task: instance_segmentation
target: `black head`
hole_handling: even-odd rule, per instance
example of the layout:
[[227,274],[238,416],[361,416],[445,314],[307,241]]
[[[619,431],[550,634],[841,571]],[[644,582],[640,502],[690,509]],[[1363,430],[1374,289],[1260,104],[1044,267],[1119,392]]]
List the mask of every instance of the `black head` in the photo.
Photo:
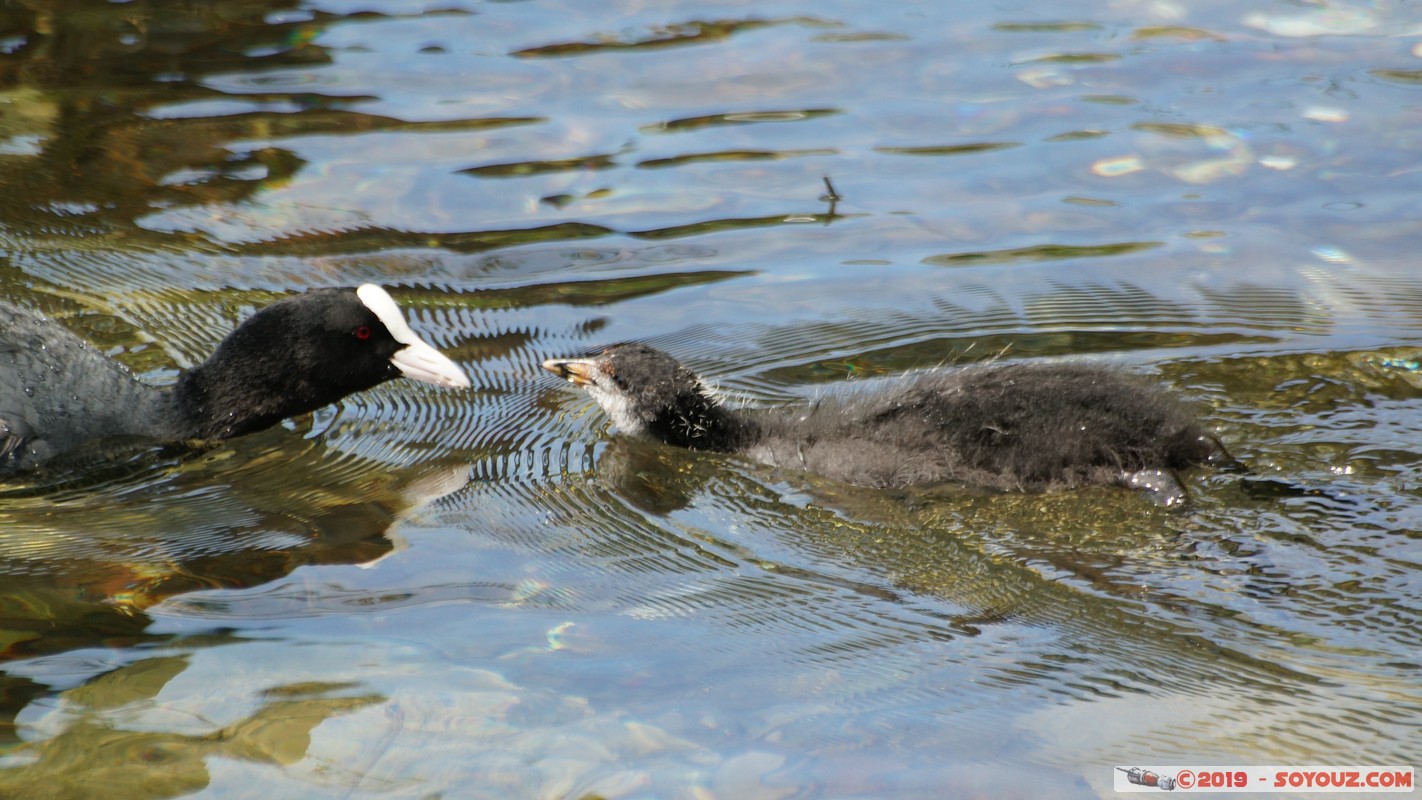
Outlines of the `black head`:
[[702,450],[732,450],[736,428],[731,415],[697,376],[665,352],[643,344],[630,343],[611,346],[597,356],[579,359],[552,359],[542,362],[544,368],[586,390],[621,430],[630,434],[647,435],[671,444]]
[[284,418],[308,412],[401,375],[448,388],[469,387],[469,380],[455,364],[415,335],[386,291],[369,283],[357,289],[326,289],[310,291],[263,308],[232,332],[205,363],[186,375],[178,390],[179,411],[189,416],[199,428],[195,438],[224,438],[263,429]]

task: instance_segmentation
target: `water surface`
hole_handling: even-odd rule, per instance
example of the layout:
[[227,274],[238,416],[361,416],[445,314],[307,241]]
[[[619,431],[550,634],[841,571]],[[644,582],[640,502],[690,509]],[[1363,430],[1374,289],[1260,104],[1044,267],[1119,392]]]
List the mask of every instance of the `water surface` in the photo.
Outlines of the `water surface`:
[[[1422,115],[1422,19],[1408,5],[1268,2],[1015,4],[426,2],[60,2],[0,5],[0,298],[45,311],[158,385],[199,360],[251,309],[303,288],[380,281],[409,311],[415,330],[467,367],[475,389],[455,394],[400,381],[190,459],[155,456],[101,471],[0,487],[0,797],[682,798],[1085,797],[1109,795],[1114,764],[1420,764],[1422,685],[1422,274],[1415,266]],[[1192,401],[1253,476],[1190,474],[1191,509],[1171,512],[1118,488],[1022,497],[953,488],[890,494],[620,439],[588,400],[537,368],[541,360],[635,338],[671,350],[739,403],[794,405],[854,383],[987,359],[1090,358],[1154,376]]]

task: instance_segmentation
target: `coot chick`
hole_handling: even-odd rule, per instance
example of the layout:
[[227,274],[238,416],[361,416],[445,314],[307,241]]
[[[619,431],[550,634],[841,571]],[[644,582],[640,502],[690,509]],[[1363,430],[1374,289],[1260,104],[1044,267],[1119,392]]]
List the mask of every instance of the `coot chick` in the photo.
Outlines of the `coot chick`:
[[355,289],[318,289],[276,302],[258,311],[224,339],[206,362],[182,374],[172,388],[157,388],[140,382],[125,368],[61,326],[14,305],[0,303],[0,477],[30,470],[60,456],[104,450],[106,444],[158,444],[225,439],[265,429],[288,417],[308,412],[401,375],[451,389],[471,386],[462,369],[413,333],[390,294],[370,283]]
[[660,350],[636,343],[612,346],[592,358],[546,360],[542,367],[588,391],[621,430],[694,450],[741,453],[772,466],[805,470],[847,483],[877,488],[901,488],[951,482],[1005,491],[1042,491],[1096,484],[1116,484],[1147,490],[1158,504],[1175,505],[1187,497],[1175,471],[1195,464],[1227,462],[1229,456],[1183,404],[1144,379],[1081,363],[1011,364],[972,366],[909,378],[885,387],[823,398],[803,409],[757,412],[727,408],[694,373]]

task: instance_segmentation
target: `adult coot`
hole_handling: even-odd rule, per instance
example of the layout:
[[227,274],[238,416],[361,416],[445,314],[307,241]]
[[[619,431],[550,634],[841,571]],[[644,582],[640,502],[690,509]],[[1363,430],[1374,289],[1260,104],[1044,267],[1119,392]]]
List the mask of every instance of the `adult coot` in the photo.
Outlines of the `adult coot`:
[[137,381],[128,370],[61,326],[14,305],[0,303],[0,476],[30,469],[63,455],[103,449],[106,443],[171,443],[192,440],[220,440],[262,430],[285,418],[313,410],[401,375],[451,389],[471,386],[460,367],[415,335],[387,291],[368,283],[356,289],[318,289],[264,307],[236,328],[204,363],[182,374],[172,388],[157,388]]
[[1187,497],[1174,471],[1194,464],[1228,462],[1229,456],[1183,404],[1141,378],[1079,363],[979,365],[908,378],[885,387],[820,399],[808,407],[768,412],[738,410],[724,406],[698,377],[666,353],[642,344],[621,344],[590,358],[546,360],[542,367],[588,391],[621,430],[694,450],[741,453],[773,466],[806,470],[855,485],[899,488],[951,481],[1000,490],[1039,491],[1095,484],[1118,484],[1147,490],[1159,504],[1174,505]]

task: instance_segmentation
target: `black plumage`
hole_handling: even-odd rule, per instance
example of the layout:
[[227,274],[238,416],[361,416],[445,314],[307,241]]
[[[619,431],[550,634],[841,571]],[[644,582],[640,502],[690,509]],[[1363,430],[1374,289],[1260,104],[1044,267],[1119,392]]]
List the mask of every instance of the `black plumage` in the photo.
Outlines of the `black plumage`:
[[667,354],[642,344],[615,345],[594,358],[548,360],[542,366],[589,391],[622,430],[695,450],[741,453],[772,466],[802,469],[851,484],[898,488],[953,482],[1000,490],[1041,491],[1097,484],[1117,484],[1150,490],[1159,502],[1172,505],[1185,497],[1174,471],[1196,464],[1227,461],[1229,456],[1183,403],[1143,378],[1083,363],[1029,363],[981,365],[925,374],[822,398],[805,407],[757,411],[732,409],[721,403],[699,378]]
[[157,388],[138,381],[129,371],[57,323],[13,305],[0,303],[0,476],[29,470],[64,454],[138,444],[224,439],[264,429],[287,417],[308,412],[401,375],[447,387],[468,387],[468,379],[454,363],[417,337],[408,327],[393,300],[381,288],[368,284],[357,289],[318,289],[274,303],[253,315],[230,334],[207,361],[183,374],[172,388]]

